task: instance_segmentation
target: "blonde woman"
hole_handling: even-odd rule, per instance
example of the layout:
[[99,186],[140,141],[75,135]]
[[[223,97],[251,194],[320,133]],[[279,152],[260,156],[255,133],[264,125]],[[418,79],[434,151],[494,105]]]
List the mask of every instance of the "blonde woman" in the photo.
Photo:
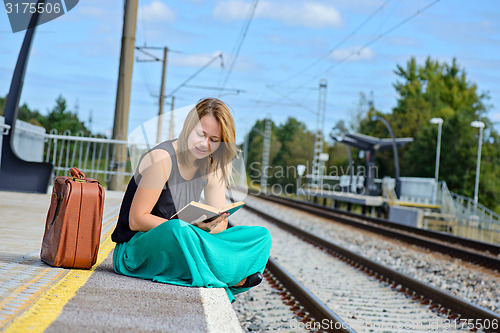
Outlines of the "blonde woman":
[[263,272],[270,252],[271,238],[268,230],[262,227],[239,226],[227,229],[227,215],[223,215],[209,223],[201,222],[190,224],[178,219],[169,220],[175,213],[191,201],[199,201],[203,190],[206,203],[219,209],[226,205],[225,188],[229,183],[230,163],[236,156],[234,120],[228,107],[219,99],[209,98],[200,101],[188,114],[178,139],[163,142],[152,149],[142,157],[135,174],[130,181],[124,196],[117,224],[111,239],[117,243],[114,251],[113,266],[116,273],[161,282],[185,286],[225,288],[229,298],[233,303],[235,294],[245,291],[261,282]]

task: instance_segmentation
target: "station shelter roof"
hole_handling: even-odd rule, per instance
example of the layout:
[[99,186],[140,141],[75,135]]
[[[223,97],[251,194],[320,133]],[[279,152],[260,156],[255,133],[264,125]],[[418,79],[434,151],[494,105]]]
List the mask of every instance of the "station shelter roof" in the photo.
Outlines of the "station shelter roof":
[[[393,142],[391,138],[378,138],[358,133],[347,133],[342,137],[337,139],[337,141],[359,149],[367,151],[371,150],[380,151],[392,149],[392,142]],[[399,149],[408,143],[413,142],[413,138],[409,137],[410,138],[395,138],[396,145]]]

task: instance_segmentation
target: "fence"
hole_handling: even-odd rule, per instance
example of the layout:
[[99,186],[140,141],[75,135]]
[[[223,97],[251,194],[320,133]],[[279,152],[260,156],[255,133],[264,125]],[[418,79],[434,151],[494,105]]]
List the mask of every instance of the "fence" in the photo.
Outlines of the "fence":
[[478,203],[476,205],[471,198],[465,197],[450,191],[450,195],[455,203],[455,212],[458,224],[458,235],[469,238],[472,238],[492,243],[500,244],[500,215]]
[[[54,177],[62,175],[68,175],[70,167],[77,167],[90,178],[98,179],[103,185],[107,184],[113,175],[131,177],[139,158],[146,149],[145,145],[141,143],[134,144],[127,141],[110,139],[99,137],[84,137],[82,132],[73,135],[69,130],[59,134],[53,129],[48,135],[43,128],[18,120],[16,124],[13,145],[18,156],[27,161],[48,162],[52,163],[54,167]],[[4,119],[0,115],[0,146],[5,135],[10,130],[10,126],[4,124]],[[126,161],[123,165],[119,161]],[[121,156],[124,152],[127,156]]]
[[[9,125],[5,124],[3,116],[0,116],[0,147],[2,147],[3,140],[3,136],[9,133],[10,127]],[[0,149],[0,162],[1,164],[2,151],[2,149]]]
[[[127,149],[122,149],[123,145],[127,146],[128,142],[126,141],[95,137],[83,137],[83,133],[79,133],[73,137],[69,131],[65,131],[62,135],[58,135],[56,130],[52,130],[50,134],[45,134],[45,162],[51,162],[54,166],[54,172],[55,176],[66,175],[71,167],[76,166],[89,177],[97,179],[104,183],[108,183],[113,175],[131,176],[133,173],[133,169],[130,156]],[[127,151],[127,157],[120,155]],[[118,164],[124,160],[126,161],[124,165]]]

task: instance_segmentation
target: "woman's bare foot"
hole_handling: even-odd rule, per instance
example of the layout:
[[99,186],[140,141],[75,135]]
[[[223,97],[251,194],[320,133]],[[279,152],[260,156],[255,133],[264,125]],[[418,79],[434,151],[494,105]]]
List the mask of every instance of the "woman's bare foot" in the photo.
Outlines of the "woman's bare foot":
[[260,284],[263,279],[262,273],[258,272],[256,273],[255,273],[242,280],[236,285],[233,287],[245,287],[245,288],[249,287],[253,287],[259,284]]
[[244,278],[244,279],[239,282],[239,283],[234,286],[235,287],[240,287],[241,286],[246,282],[247,278]]

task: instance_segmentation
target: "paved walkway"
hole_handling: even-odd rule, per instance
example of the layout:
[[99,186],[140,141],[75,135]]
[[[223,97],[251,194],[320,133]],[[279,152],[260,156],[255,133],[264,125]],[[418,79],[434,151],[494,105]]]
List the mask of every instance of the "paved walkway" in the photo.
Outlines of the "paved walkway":
[[50,199],[50,194],[31,194],[0,191],[0,332],[66,332],[70,331],[89,332],[145,332],[149,331],[176,332],[241,332],[241,326],[223,289],[190,288],[152,282],[118,275],[113,272],[111,259],[114,244],[110,239],[110,234],[114,228],[122,196],[121,192],[107,191],[98,261],[92,270],[74,270],[49,267],[38,258]]

